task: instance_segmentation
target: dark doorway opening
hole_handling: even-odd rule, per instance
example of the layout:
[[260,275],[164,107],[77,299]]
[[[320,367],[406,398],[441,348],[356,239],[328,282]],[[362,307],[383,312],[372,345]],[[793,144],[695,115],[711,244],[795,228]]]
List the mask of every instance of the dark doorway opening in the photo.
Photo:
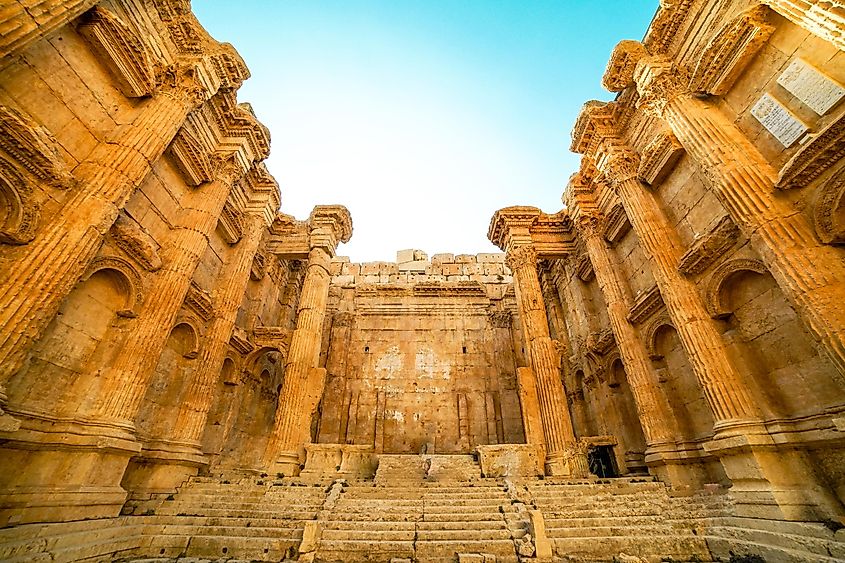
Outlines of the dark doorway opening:
[[597,445],[590,448],[588,452],[588,462],[590,472],[601,478],[612,478],[618,476],[612,449],[614,447],[607,445]]

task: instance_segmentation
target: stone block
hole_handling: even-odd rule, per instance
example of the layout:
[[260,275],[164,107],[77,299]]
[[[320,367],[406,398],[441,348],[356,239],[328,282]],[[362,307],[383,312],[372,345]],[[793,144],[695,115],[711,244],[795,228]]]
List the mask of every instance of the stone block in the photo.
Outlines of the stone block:
[[415,260],[415,252],[418,252],[414,249],[406,249],[397,251],[396,256],[396,262],[398,263],[411,262]]
[[476,447],[481,464],[482,474],[489,478],[538,476],[543,473],[536,446],[525,444],[500,444],[496,445],[480,445]]
[[425,260],[418,260],[398,264],[398,270],[401,272],[409,271],[418,272],[425,272],[429,262]]
[[476,257],[478,263],[504,263],[505,259],[505,253],[479,253]]
[[354,285],[355,281],[355,276],[349,275],[341,275],[333,277],[332,283],[338,286],[349,286]]
[[463,254],[455,256],[455,263],[477,263],[476,255]]
[[453,263],[455,260],[454,254],[448,253],[440,253],[432,256],[431,261],[432,264],[436,264]]
[[444,263],[442,266],[442,271],[443,275],[449,276],[453,276],[460,275],[462,270],[461,264],[455,263]]
[[356,276],[360,274],[360,264],[356,263],[342,263],[341,274],[344,275],[349,275]]

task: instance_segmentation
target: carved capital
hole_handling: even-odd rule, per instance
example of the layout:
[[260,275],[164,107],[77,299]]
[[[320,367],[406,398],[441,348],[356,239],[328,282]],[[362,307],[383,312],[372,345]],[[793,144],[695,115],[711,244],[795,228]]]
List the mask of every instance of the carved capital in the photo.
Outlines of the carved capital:
[[164,68],[158,75],[156,94],[167,97],[178,102],[184,102],[193,108],[198,107],[211,96],[205,85],[201,83],[198,70],[193,63],[174,63]]
[[638,106],[658,117],[662,117],[668,104],[678,98],[691,95],[688,86],[689,82],[686,71],[672,64],[670,60],[664,57],[646,57],[637,64],[634,74],[634,78],[639,96]]
[[612,186],[625,181],[637,178],[639,162],[639,156],[633,151],[629,149],[621,147],[614,147],[602,160],[600,167],[604,173],[608,181]]
[[612,53],[602,80],[603,87],[612,92],[618,92],[634,84],[633,76],[636,65],[640,60],[648,55],[645,47],[641,42],[630,40],[623,40],[618,43]]
[[215,154],[212,158],[213,175],[219,181],[230,186],[245,174],[244,170],[237,159],[234,152],[229,154]]
[[533,245],[529,244],[525,244],[509,250],[506,255],[506,264],[514,273],[520,269],[525,268],[536,268],[538,258],[537,253]]
[[347,208],[341,205],[322,205],[314,207],[308,221],[310,229],[310,242],[311,248],[321,248],[327,251],[331,256],[335,251],[338,243],[350,241],[352,234],[352,221],[351,216]]

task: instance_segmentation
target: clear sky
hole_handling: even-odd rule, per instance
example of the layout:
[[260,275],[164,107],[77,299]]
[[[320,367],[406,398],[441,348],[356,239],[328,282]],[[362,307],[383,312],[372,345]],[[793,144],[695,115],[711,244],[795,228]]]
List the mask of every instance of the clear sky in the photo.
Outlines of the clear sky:
[[233,43],[253,73],[239,92],[239,100],[251,103],[258,117],[272,132],[272,152],[267,165],[282,187],[282,211],[304,219],[315,204],[345,204],[350,210],[355,228],[352,240],[338,250],[355,261],[394,260],[396,250],[413,247],[430,253],[471,253],[496,251],[485,235],[494,210],[510,205],[534,205],[550,213],[561,209],[560,196],[570,174],[577,169],[577,156],[568,152],[571,127],[585,100],[613,98],[599,83],[612,48],[620,39],[641,39],[659,3],[653,0],[193,0],[193,10],[216,39]]

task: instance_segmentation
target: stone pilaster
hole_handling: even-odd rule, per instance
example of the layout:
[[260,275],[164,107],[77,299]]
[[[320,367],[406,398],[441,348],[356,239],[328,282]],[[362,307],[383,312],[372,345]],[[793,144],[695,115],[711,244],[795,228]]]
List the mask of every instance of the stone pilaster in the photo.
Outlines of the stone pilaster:
[[686,91],[670,63],[663,59],[651,57],[639,61],[634,77],[643,103],[663,117],[687,152],[696,163],[703,178],[756,250],[788,299],[799,312],[803,321],[841,373],[845,373],[845,309],[840,305],[845,293],[845,265],[838,250],[820,243],[808,221],[790,202],[775,196],[776,171],[733,123],[713,104],[694,97]]
[[25,254],[0,280],[0,357],[5,358],[0,367],[0,388],[22,366],[28,351],[57,313],[60,305],[97,254],[104,236],[135,189],[144,179],[170,142],[191,110],[204,100],[208,93],[195,81],[193,68],[181,70],[172,77],[172,81],[148,101],[132,123],[119,128],[109,140],[96,146],[90,156],[73,170],[79,185],[74,195],[68,200],[63,209],[37,238],[27,245]]
[[[714,415],[717,430],[723,427],[747,424],[759,420],[759,413],[748,384],[732,365],[720,335],[708,313],[694,283],[682,275],[677,268],[682,252],[677,237],[654,196],[637,180],[636,155],[621,145],[609,142],[605,155],[598,162],[599,167],[606,175],[623,203],[628,217],[644,252],[651,262],[652,271],[671,318]],[[595,239],[588,241],[597,257],[601,257],[601,250]]]
[[284,379],[279,396],[273,430],[265,454],[265,460],[271,467],[272,471],[287,475],[298,474],[301,455],[310,423],[309,385],[325,382],[316,380],[325,376],[325,370],[319,367],[323,329],[331,277],[329,271],[330,262],[338,243],[348,241],[351,236],[351,220],[346,209],[340,206],[326,207],[318,206],[312,213],[310,220],[311,230],[311,248],[298,309],[297,319],[286,361]]
[[546,445],[546,470],[553,475],[583,476],[587,474],[586,458],[575,437],[563,387],[559,377],[560,356],[554,341],[550,337],[547,317],[537,270],[537,253],[531,244],[522,244],[510,247],[507,254],[507,263],[513,273],[515,290],[530,364],[535,380],[540,413]]
[[767,5],[792,22],[806,30],[831,43],[841,50],[845,50],[845,4],[840,0],[761,0]]
[[233,183],[243,172],[233,160],[229,160],[221,168],[216,179],[184,198],[184,207],[179,213],[172,237],[164,255],[164,265],[152,281],[148,297],[136,321],[134,329],[122,344],[120,352],[101,377],[100,397],[95,409],[95,418],[131,428],[172,326],[189,288],[194,272],[206,249]]
[[184,401],[179,411],[174,428],[174,440],[195,445],[199,442],[212,401],[216,382],[224,363],[236,317],[244,296],[249,279],[253,258],[259,246],[265,225],[263,217],[256,214],[247,214],[245,218],[242,238],[235,246],[232,256],[219,277],[220,281],[214,296],[214,316],[206,330],[205,340]]

